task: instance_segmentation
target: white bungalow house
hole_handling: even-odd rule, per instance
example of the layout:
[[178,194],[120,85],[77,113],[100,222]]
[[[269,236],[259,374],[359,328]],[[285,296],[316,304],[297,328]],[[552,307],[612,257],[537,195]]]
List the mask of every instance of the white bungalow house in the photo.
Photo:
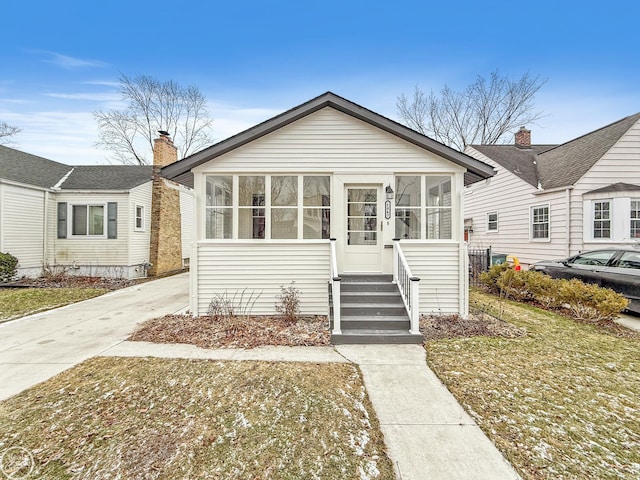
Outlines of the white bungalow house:
[[[166,263],[167,254],[159,258],[163,243],[158,228],[152,228],[152,211],[155,203],[158,210],[163,199],[154,190],[154,167],[121,165],[81,166],[67,165],[0,145],[0,251],[9,253],[18,258],[18,275],[32,277],[41,275],[44,269],[67,272],[71,274],[128,278],[145,277],[150,269],[152,274],[160,274],[182,268],[189,258],[193,195],[189,188],[162,179],[156,175],[156,190],[172,190],[179,203],[175,217],[181,226],[171,240],[171,248],[176,252],[177,261]],[[162,146],[171,140],[164,138]]]
[[[334,314],[347,316],[346,295],[335,296],[336,282],[390,281],[399,253],[407,260],[397,268],[401,287],[409,274],[419,278],[419,312],[467,313],[467,259],[463,234],[463,194],[465,182],[491,177],[493,169],[482,162],[443,145],[393,121],[329,92],[162,169],[162,176],[194,186],[195,198],[194,229],[194,249],[191,255],[191,311],[196,315],[204,315],[215,296],[258,297],[251,311],[256,314],[273,314],[277,294],[292,281],[301,294],[301,314],[328,314],[329,308],[328,282],[333,285]],[[385,294],[365,292],[360,296],[360,303],[372,304]],[[392,316],[382,308],[359,315]],[[334,325],[334,340],[342,332]],[[342,301],[342,309],[335,309],[337,299]]]
[[464,150],[467,154],[494,167],[497,173],[488,186],[481,182],[470,186],[470,194],[466,196],[465,228],[470,245],[475,248],[491,248],[495,252],[513,255],[525,266],[540,260],[567,257],[584,251],[608,247],[637,245],[640,240],[640,112],[560,145],[531,145],[531,132],[523,127],[516,133],[514,145],[471,145]]

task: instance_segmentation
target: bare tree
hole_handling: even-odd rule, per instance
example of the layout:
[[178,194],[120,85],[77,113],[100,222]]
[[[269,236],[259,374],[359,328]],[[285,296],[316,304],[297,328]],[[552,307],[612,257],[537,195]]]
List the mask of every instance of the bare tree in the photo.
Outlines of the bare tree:
[[462,91],[455,91],[445,85],[438,97],[432,92],[428,95],[416,87],[411,101],[403,94],[398,98],[397,107],[400,120],[410,127],[447,145],[462,151],[468,144],[495,144],[504,139],[519,126],[534,122],[542,117],[542,113],[534,111],[534,96],[547,81],[532,76],[527,72],[517,80],[502,76],[495,70],[488,80],[481,76]]
[[212,143],[212,139],[209,134],[213,120],[209,116],[205,97],[195,86],[184,87],[173,81],[162,82],[150,76],[141,75],[133,78],[123,75],[119,78],[121,99],[128,104],[126,109],[94,112],[94,118],[98,121],[99,140],[95,145],[111,152],[114,159],[124,164],[148,164],[153,150],[153,141],[160,129],[169,132],[178,150],[179,157],[185,157]]
[[11,137],[19,133],[22,130],[5,122],[0,121],[0,145],[4,144],[8,144],[12,143]]

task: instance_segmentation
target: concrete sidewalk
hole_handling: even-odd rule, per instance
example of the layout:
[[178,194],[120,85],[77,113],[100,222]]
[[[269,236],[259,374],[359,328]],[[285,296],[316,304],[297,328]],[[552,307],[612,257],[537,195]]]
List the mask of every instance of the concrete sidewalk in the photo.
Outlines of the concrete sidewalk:
[[189,289],[188,272],[178,275],[154,280],[111,292],[102,296],[49,311],[0,324],[0,400],[10,397],[84,360],[100,354],[105,350],[125,340],[138,324],[152,318],[179,311],[187,306]]
[[102,355],[199,359],[328,362],[351,362],[360,365],[367,391],[380,422],[389,455],[401,480],[469,480],[495,480],[520,479],[518,475],[435,375],[427,366],[424,347],[417,345],[342,345],[334,347],[264,347],[247,350],[239,349],[203,349],[191,345],[159,344],[136,342],[124,342],[105,351]]

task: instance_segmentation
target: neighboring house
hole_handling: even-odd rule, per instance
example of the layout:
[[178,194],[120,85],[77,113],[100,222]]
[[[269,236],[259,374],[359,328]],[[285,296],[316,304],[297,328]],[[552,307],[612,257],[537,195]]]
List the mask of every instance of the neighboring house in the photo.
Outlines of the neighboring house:
[[463,236],[463,216],[462,193],[466,182],[490,177],[494,170],[487,165],[334,94],[326,93],[271,119],[162,169],[163,176],[195,187],[194,248],[191,259],[191,310],[196,316],[206,313],[212,298],[260,296],[252,307],[255,314],[274,313],[275,296],[292,281],[299,291],[302,314],[327,314],[330,271],[330,236],[335,238],[339,273],[392,273],[392,240],[397,236],[414,275],[420,277],[420,312],[467,313],[467,258]]
[[[178,270],[188,261],[190,250],[190,231],[193,197],[190,189],[154,175],[154,170],[177,159],[177,154],[162,160],[162,155],[153,155],[164,163],[156,167],[119,165],[83,166],[66,165],[0,145],[0,251],[10,253],[19,259],[18,274],[22,276],[38,276],[46,269],[57,271],[65,270],[72,274],[132,278]],[[162,252],[164,239],[152,217],[153,208],[167,210],[167,206],[162,207],[162,196],[177,197],[174,216],[184,227],[171,234],[170,250],[177,251],[177,258],[168,263],[166,254],[158,258],[158,252]],[[162,145],[172,141],[161,137]],[[159,200],[152,200],[154,194]]]
[[497,174],[489,183],[481,182],[470,186],[470,193],[466,196],[465,229],[470,246],[474,248],[492,248],[493,252],[515,255],[524,266],[540,260],[566,257],[587,250],[618,246],[636,245],[640,240],[640,113],[623,119],[561,145],[531,145],[531,132],[523,127],[515,134],[515,145],[472,145],[465,148],[465,153],[495,167]]

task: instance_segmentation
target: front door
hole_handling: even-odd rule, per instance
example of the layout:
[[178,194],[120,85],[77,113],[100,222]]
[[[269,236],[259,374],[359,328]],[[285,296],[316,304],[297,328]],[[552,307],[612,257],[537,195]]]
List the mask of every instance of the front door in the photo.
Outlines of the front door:
[[381,185],[351,185],[345,187],[346,211],[346,234],[344,256],[344,272],[349,273],[382,272],[382,236]]

